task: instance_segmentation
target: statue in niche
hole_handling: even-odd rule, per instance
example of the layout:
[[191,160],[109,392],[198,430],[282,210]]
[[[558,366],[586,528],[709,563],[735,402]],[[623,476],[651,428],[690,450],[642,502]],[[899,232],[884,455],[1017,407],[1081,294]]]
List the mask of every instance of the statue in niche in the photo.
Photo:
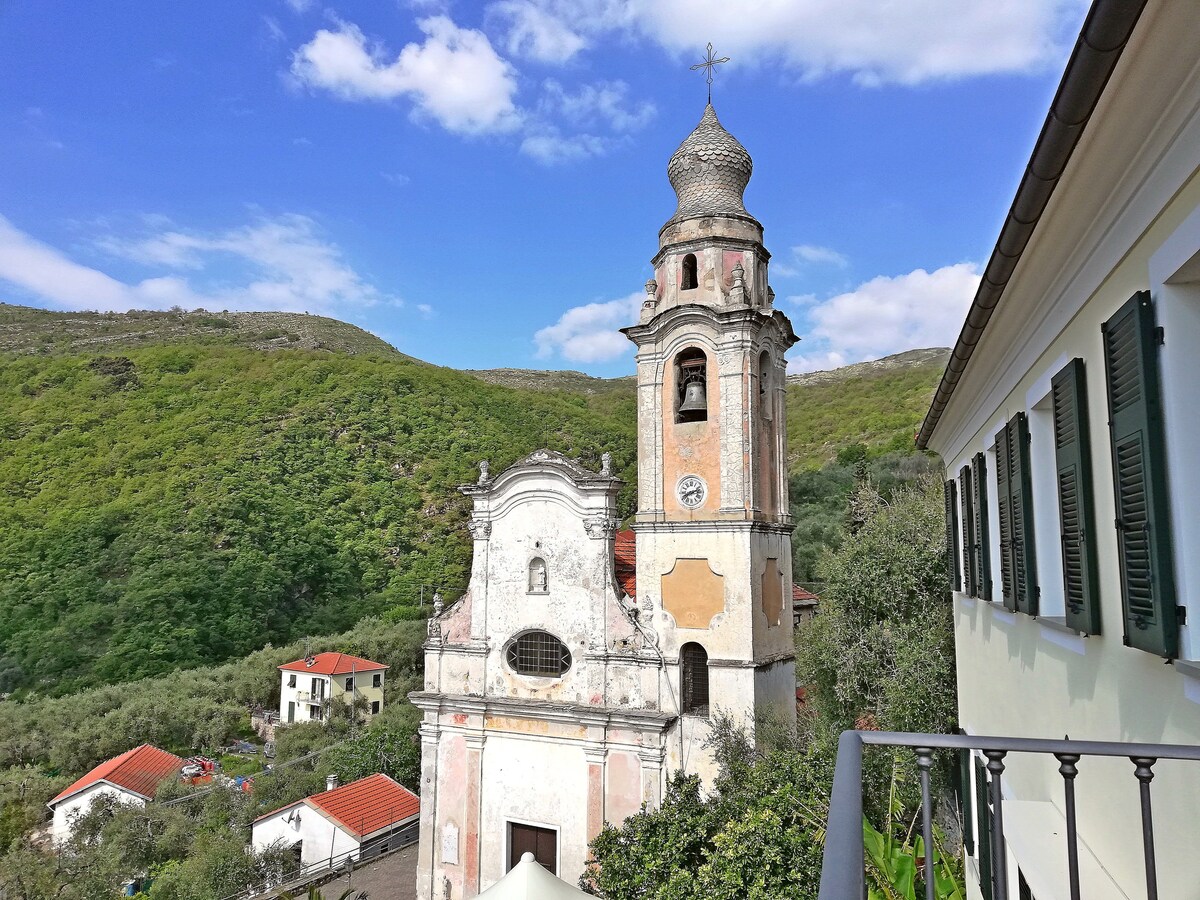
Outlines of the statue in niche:
[[529,568],[529,582],[528,593],[548,593],[548,586],[547,569],[544,561],[540,558],[534,558],[531,562]]

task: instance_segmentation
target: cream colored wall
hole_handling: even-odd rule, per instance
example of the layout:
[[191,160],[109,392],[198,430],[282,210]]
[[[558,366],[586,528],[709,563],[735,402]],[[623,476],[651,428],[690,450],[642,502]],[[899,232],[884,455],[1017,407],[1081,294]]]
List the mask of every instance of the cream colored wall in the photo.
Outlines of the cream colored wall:
[[[956,595],[954,602],[960,720],[970,733],[1095,740],[1200,744],[1200,681],[1155,656],[1124,646],[1111,461],[1100,326],[1136,291],[1154,287],[1149,280],[1150,258],[1200,205],[1200,177],[1193,175],[1122,258],[1118,259],[1080,310],[1059,334],[1032,332],[1026,346],[1042,341],[1043,351],[998,406],[986,415],[986,423],[946,457],[947,471],[955,474],[973,453],[989,448],[995,431],[1017,411],[1029,411],[1048,388],[1049,378],[1071,357],[1085,359],[1094,481],[1090,488],[1094,501],[1103,634],[1086,638],[1056,630],[1040,620],[1004,610],[1000,604],[999,563],[993,556],[993,604]],[[1144,885],[1137,783],[1129,760],[1084,758],[1076,784],[1081,838],[1129,896],[1142,896]],[[1156,766],[1153,793],[1160,897],[1195,897],[1200,879],[1200,859],[1195,852],[1200,833],[1200,765],[1162,761]],[[1012,756],[1004,778],[1007,796],[1062,806],[1062,783],[1054,759]],[[1062,568],[1055,557],[1041,552],[1037,567],[1049,613],[1053,613]],[[1057,518],[1055,494],[1039,489],[1034,493],[1035,515],[1040,530]],[[1171,480],[1184,481],[1190,460],[1169,459]],[[1039,451],[1035,435],[1033,469],[1054,464]],[[1192,559],[1200,547],[1176,545],[1176,557]],[[995,494],[995,457],[989,457],[989,495]],[[1193,615],[1187,627],[1193,648],[1200,620]],[[1200,399],[1200,384],[1190,384],[1193,408]],[[993,499],[990,539],[995,544],[997,532]],[[1200,510],[1194,506],[1185,512],[1195,520]],[[1034,416],[1030,427],[1049,427]],[[952,433],[955,420],[951,416],[945,432]],[[1168,345],[1183,336],[1167,334]]]
[[[354,674],[354,690],[347,691],[345,687],[346,678],[352,677],[348,674],[333,676],[333,685],[332,689],[336,698],[342,702],[349,705],[358,700],[366,701],[366,708],[361,715],[369,719],[371,715],[371,704],[379,701],[381,712],[383,701],[383,683],[386,678],[386,672],[377,670],[365,670]],[[381,682],[379,687],[373,687],[373,676],[377,673],[381,675]]]
[[106,796],[110,796],[120,802],[131,806],[144,807],[146,800],[107,782],[100,782],[86,788],[56,804],[53,810],[51,834],[54,843],[59,844],[69,840],[76,821],[88,812],[94,803]]

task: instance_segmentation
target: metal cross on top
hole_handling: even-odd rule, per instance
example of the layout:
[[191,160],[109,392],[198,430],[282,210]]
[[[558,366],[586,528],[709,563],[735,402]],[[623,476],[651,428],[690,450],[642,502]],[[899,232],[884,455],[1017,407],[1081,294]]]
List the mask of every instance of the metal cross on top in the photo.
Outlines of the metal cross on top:
[[707,57],[702,63],[694,65],[690,67],[693,71],[701,69],[706,69],[706,82],[708,86],[708,100],[711,104],[711,87],[713,83],[713,67],[719,64],[726,63],[730,61],[728,57],[723,57],[719,59],[714,58],[713,51],[713,46],[710,41],[707,45]]

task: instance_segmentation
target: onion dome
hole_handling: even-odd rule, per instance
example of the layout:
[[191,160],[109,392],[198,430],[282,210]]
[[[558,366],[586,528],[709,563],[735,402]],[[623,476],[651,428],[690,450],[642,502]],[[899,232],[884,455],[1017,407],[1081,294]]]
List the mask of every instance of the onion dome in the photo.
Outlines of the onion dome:
[[711,103],[706,106],[701,122],[673,154],[668,164],[668,176],[679,202],[671,222],[699,216],[728,215],[749,216],[743,204],[743,193],[752,174],[752,159],[741,143],[723,128]]

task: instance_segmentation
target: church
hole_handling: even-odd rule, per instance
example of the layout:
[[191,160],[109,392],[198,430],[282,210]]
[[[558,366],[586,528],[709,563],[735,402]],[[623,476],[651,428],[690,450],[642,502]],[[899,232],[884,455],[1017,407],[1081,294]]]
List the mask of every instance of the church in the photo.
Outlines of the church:
[[795,690],[790,542],[785,445],[786,352],[797,340],[787,317],[774,307],[762,226],[742,205],[753,164],[747,151],[720,123],[710,101],[698,125],[670,158],[667,172],[679,204],[662,229],[638,322],[622,330],[637,347],[638,501],[632,531],[619,531],[616,501],[619,485],[606,455],[599,472],[542,449],[495,475],[482,463],[478,482],[460,488],[474,503],[469,523],[474,553],[469,588],[461,599],[429,620],[424,689],[409,696],[423,714],[418,898],[425,900],[469,899],[497,882],[528,852],[557,876],[574,883],[586,866],[589,842],[603,826],[658,803],[669,777],[680,770],[712,781],[716,765],[704,747],[712,715],[722,713],[750,730],[762,716],[795,719]]

